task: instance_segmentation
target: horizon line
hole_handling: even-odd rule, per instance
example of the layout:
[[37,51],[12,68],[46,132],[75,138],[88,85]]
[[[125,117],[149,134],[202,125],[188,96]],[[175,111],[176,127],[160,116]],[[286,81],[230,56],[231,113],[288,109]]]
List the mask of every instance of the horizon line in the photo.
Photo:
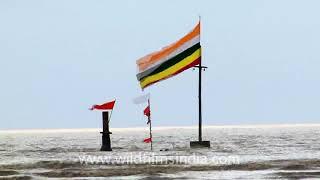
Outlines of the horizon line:
[[[276,128],[309,127],[320,127],[320,123],[298,123],[296,124],[259,124],[227,125],[208,125],[202,126],[204,130],[205,129],[221,129],[225,128],[229,129],[236,128],[244,129],[261,128]],[[0,129],[0,133],[54,133],[63,132],[67,133],[86,132],[97,132],[101,131],[101,130],[100,126],[99,128],[37,128],[31,129],[33,128],[19,129]],[[194,125],[190,126],[159,126],[153,127],[153,130],[178,129],[176,128],[185,129],[196,129],[199,127]],[[125,131],[129,130],[133,131],[138,130],[136,131],[145,130],[143,129],[148,130],[148,128],[146,127],[139,126],[135,127],[120,127],[110,128],[111,130],[116,131],[121,131],[125,130]]]

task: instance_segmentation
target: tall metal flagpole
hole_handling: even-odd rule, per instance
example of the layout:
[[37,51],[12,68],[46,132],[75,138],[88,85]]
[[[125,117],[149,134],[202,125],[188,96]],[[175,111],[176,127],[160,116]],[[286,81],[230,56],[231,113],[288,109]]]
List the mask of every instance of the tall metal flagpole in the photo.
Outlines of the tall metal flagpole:
[[[202,100],[201,102],[202,98],[201,94],[202,78],[202,58],[200,55],[199,70],[198,68],[199,72],[199,85],[198,90],[199,106],[199,131],[198,129],[199,133],[199,135],[198,139],[200,143],[202,140]],[[201,16],[199,16],[200,32],[199,37],[201,43]]]
[[[199,71],[198,93],[198,98],[199,102],[198,106],[199,110],[199,119],[198,136],[198,141],[191,141],[190,144],[191,147],[210,147],[210,141],[202,141],[202,70],[204,70],[208,67],[204,66],[202,66],[202,53],[201,51],[200,61],[198,66],[194,66],[196,69],[197,67]],[[199,37],[201,43],[201,16],[199,16],[199,22],[200,28],[199,26],[200,32]],[[202,52],[202,47],[201,50]]]

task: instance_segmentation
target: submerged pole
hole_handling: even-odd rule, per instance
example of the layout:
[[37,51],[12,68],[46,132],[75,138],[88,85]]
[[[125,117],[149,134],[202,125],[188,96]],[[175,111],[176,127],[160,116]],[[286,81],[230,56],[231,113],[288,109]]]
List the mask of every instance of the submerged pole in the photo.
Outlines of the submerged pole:
[[99,132],[102,134],[102,145],[100,151],[112,151],[111,146],[110,134],[112,134],[109,130],[109,112],[107,111],[103,112],[102,112],[103,128],[103,132]]

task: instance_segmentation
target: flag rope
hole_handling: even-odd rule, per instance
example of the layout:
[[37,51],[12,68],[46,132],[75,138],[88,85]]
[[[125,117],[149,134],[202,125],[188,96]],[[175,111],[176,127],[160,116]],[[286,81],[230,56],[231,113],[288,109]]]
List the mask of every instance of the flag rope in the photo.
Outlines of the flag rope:
[[[112,115],[113,111],[113,107],[109,116],[108,123],[110,122]],[[116,101],[116,100],[117,99],[113,100]]]

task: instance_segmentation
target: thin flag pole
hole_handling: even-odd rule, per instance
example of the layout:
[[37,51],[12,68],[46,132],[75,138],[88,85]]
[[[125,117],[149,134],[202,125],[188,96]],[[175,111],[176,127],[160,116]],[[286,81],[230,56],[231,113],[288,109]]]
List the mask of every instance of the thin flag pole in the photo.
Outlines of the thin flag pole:
[[[202,53],[200,57],[199,68],[199,85],[198,90],[199,106],[199,135],[198,140],[201,141],[202,141],[202,95],[201,91],[202,83]],[[201,35],[201,16],[199,16],[200,32],[200,37]],[[201,39],[200,40],[201,42]],[[202,51],[202,48],[201,49]]]
[[201,43],[201,16],[199,14],[199,16],[200,29],[199,38]]
[[148,104],[150,111],[150,115],[148,116],[149,126],[149,130],[151,142],[150,144],[151,148],[151,152],[153,149],[153,144],[152,140],[153,142],[152,135],[152,129],[151,114],[150,100],[150,96],[148,100]]
[[[200,54],[199,65],[194,66],[194,68],[198,68],[198,107],[199,108],[198,113],[199,122],[198,133],[198,141],[191,141],[190,143],[190,147],[210,147],[210,141],[202,141],[202,70],[204,70],[208,68],[209,67],[203,66],[202,65],[202,46],[200,49]],[[201,31],[201,17],[199,14],[199,33],[199,37],[200,39]],[[201,39],[200,40],[201,42]]]

